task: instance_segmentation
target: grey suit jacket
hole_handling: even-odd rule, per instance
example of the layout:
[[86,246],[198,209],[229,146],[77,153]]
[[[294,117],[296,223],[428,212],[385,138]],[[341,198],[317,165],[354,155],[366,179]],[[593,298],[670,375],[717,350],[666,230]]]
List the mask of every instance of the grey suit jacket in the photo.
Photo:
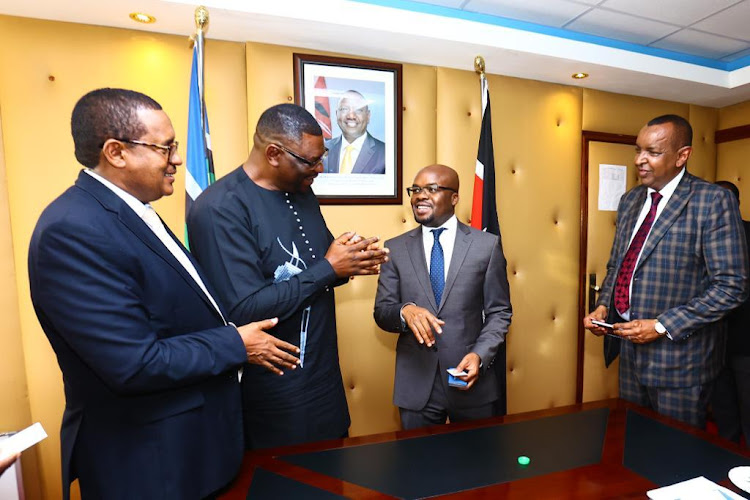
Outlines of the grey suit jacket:
[[[376,322],[382,329],[399,334],[397,346],[394,405],[416,411],[424,407],[430,395],[436,371],[440,371],[450,405],[455,408],[468,408],[490,403],[500,397],[495,376],[484,376],[507,332],[512,314],[506,270],[506,263],[499,238],[494,235],[476,230],[459,222],[456,239],[441,303],[436,305],[429,278],[422,239],[421,226],[386,242],[385,246],[390,249],[390,260],[381,266],[374,312]],[[413,334],[401,320],[400,312],[403,305],[410,302],[427,309],[445,322],[440,335],[436,335],[436,343],[431,347],[419,344]],[[456,366],[468,352],[475,352],[481,357],[483,368],[477,383],[467,392],[448,387],[446,369]]]
[[[385,144],[368,133],[351,173],[381,174],[385,174]],[[339,173],[339,162],[342,137],[338,136],[326,142],[329,153],[327,157],[324,161],[324,173]]]

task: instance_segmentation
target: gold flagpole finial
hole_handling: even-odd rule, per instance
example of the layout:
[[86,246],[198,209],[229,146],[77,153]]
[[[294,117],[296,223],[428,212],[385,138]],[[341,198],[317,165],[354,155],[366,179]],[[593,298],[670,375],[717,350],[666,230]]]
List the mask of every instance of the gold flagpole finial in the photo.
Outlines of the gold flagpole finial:
[[205,32],[208,30],[209,20],[209,14],[208,9],[203,6],[200,6],[195,9],[195,20],[196,28],[201,31]]
[[484,58],[480,55],[477,55],[474,60],[474,67],[475,71],[479,74],[483,74],[485,71],[485,62]]

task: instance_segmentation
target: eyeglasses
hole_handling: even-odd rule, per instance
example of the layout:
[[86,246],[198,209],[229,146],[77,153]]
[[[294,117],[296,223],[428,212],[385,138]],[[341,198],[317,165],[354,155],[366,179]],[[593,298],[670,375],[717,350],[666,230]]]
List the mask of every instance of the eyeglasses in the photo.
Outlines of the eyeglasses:
[[120,139],[115,139],[121,142],[137,145],[153,147],[160,151],[162,155],[163,155],[169,160],[171,159],[178,149],[179,143],[176,141],[168,145],[163,145],[141,141],[136,140]]
[[328,148],[324,148],[325,150],[323,154],[318,158],[314,160],[310,160],[303,157],[283,146],[275,143],[270,144],[280,149],[308,167],[309,168],[314,168],[318,166],[327,156],[329,151]]
[[435,184],[430,184],[422,187],[416,186],[407,187],[406,190],[409,196],[421,193],[423,190],[428,192],[430,194],[435,194],[441,190],[445,190],[455,192],[458,190],[448,187],[442,186]]

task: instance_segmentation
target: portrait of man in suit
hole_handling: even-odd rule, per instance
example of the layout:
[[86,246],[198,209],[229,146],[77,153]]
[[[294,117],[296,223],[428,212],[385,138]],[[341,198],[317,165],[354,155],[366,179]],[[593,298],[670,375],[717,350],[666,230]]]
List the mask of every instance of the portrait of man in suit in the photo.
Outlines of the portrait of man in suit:
[[353,174],[385,174],[385,143],[371,135],[367,130],[371,115],[368,102],[362,94],[355,90],[348,90],[340,98],[336,111],[337,122],[342,134],[325,142],[329,152],[324,164],[324,173]]
[[[494,374],[487,372],[508,331],[512,314],[504,255],[499,237],[470,227],[458,221],[454,212],[459,199],[459,179],[455,170],[443,165],[431,165],[420,170],[408,191],[414,216],[420,226],[386,242],[384,246],[390,250],[390,260],[382,265],[375,302],[374,315],[377,324],[384,330],[398,334],[394,394],[393,402],[399,409],[402,427],[408,429],[443,423],[488,418],[494,414],[493,403],[504,388],[499,388]],[[454,368],[466,374],[458,376],[460,388],[448,383],[448,368]]]
[[263,332],[277,323],[275,318],[237,327],[225,322],[226,314],[196,263],[149,204],[173,193],[177,168],[182,162],[171,121],[159,104],[148,96],[129,90],[104,88],[87,93],[74,107],[71,122],[76,158],[85,167],[75,183],[42,212],[31,238],[28,263],[31,296],[36,315],[57,357],[63,376],[66,401],[60,433],[64,499],[69,498],[70,483],[77,477],[83,499],[122,498],[166,498],[197,499],[207,497],[230,482],[239,469],[243,453],[240,389],[237,370],[246,360],[259,364],[274,356],[279,367],[294,369],[298,349]]
[[[584,327],[599,336],[609,334],[604,338],[605,362],[608,366],[620,353],[619,386],[620,397],[701,428],[705,426],[707,405],[717,376],[723,364],[727,330],[724,319],[747,295],[748,268],[745,238],[737,202],[729,191],[690,174],[686,169],[692,150],[692,128],[686,119],[676,115],[664,115],[649,121],[638,134],[635,161],[641,184],[623,195],[618,206],[615,237],[596,309],[583,319]],[[613,324],[613,329],[592,324],[595,320]]]

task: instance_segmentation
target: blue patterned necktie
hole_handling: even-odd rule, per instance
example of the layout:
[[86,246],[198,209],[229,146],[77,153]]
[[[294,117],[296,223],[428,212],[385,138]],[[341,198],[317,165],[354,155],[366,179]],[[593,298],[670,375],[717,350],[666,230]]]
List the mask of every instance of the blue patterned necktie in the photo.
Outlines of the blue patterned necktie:
[[432,247],[430,263],[430,279],[437,307],[441,306],[440,305],[445,283],[444,266],[444,252],[439,240],[440,234],[447,228],[440,228],[438,229],[432,229],[431,231],[434,237],[434,242]]

